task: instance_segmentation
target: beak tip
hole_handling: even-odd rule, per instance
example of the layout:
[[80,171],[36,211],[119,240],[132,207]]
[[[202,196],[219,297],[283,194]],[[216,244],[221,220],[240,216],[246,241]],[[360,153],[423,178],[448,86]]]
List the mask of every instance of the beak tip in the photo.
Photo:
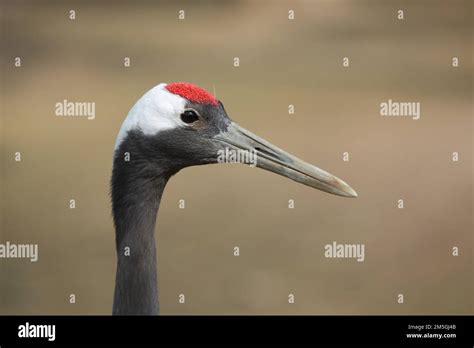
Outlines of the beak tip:
[[357,198],[358,196],[357,192],[350,186],[346,183],[344,181],[342,186],[341,184],[341,191],[343,191],[345,196],[349,198]]
[[358,195],[356,191],[352,190],[353,191],[345,191],[343,196],[349,198],[358,198]]
[[352,187],[348,186],[349,189],[348,192],[350,195],[350,197],[355,198],[359,197],[358,196],[358,194]]

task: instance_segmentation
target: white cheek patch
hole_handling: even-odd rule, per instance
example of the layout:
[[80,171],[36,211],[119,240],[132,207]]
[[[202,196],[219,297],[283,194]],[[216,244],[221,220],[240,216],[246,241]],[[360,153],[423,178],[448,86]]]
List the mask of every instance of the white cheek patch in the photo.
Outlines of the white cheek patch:
[[178,95],[170,93],[166,88],[166,84],[162,83],[149,90],[139,99],[129,112],[122,125],[116,140],[115,151],[124,139],[129,131],[135,129],[140,129],[145,135],[154,135],[161,131],[176,128],[184,125],[179,116],[185,109],[186,100]]

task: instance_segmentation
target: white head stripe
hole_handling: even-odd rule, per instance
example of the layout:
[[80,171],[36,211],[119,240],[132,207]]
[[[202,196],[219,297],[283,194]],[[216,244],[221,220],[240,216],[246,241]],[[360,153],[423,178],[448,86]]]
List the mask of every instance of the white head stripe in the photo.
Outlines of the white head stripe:
[[144,134],[149,135],[155,134],[163,130],[175,128],[184,125],[179,116],[185,109],[186,100],[178,95],[171,93],[165,88],[167,84],[163,83],[154,87],[144,94],[136,103],[129,112],[122,125],[116,140],[115,149],[117,149],[126,136],[129,130],[140,128]]

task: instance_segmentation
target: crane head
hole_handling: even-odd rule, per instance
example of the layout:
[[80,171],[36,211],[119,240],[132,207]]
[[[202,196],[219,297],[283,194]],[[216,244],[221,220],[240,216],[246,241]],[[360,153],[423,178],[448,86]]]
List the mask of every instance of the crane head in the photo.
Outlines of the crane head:
[[168,84],[159,84],[144,94],[131,109],[120,130],[115,147],[115,156],[130,150],[134,156],[151,168],[155,166],[170,175],[188,166],[225,162],[232,162],[232,159],[270,171],[311,187],[333,194],[346,197],[357,197],[357,193],[346,183],[335,176],[292,155],[240,126],[231,120],[225,110],[223,104],[207,91],[190,83],[179,82]]

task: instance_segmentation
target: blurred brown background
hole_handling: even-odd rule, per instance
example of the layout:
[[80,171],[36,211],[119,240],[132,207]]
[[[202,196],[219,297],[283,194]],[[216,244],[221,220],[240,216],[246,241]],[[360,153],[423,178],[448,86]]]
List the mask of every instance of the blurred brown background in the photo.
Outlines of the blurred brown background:
[[[359,199],[346,199],[319,192],[270,173],[240,165],[194,167],[184,170],[170,180],[162,201],[157,225],[158,263],[162,314],[473,314],[472,77],[472,1],[373,1],[298,1],[90,2],[2,1],[1,82],[1,218],[0,243],[39,243],[39,261],[0,259],[0,314],[111,314],[116,257],[108,191],[115,137],[129,109],[144,92],[160,82],[191,81],[213,92],[214,88],[233,120],[292,153],[346,180],[359,192]],[[386,100],[421,102],[421,120],[380,117],[378,105]],[[96,119],[56,117],[54,104],[63,100],[96,102]],[[324,258],[325,243],[365,243],[365,262]],[[350,68],[342,68],[342,57],[350,57]],[[68,20],[68,10],[76,10],[76,21]],[[460,67],[451,67],[452,56],[459,57]],[[22,68],[14,68],[14,57],[22,58]],[[131,68],[123,67],[123,57],[131,57]],[[405,210],[396,209],[399,198],[405,199]],[[296,294],[296,304],[288,304],[288,293]],[[397,20],[397,9],[404,9],[405,20]],[[399,292],[405,295],[405,304],[396,304]],[[22,152],[22,162],[14,162],[14,152]],[[186,210],[178,209],[178,199],[186,200]],[[186,294],[186,304],[178,304],[179,293]],[[233,68],[233,57],[240,57],[240,68]],[[295,104],[295,115],[288,115],[288,104]],[[240,246],[240,257],[233,257],[233,246]],[[459,152],[460,162],[451,161],[453,151]],[[186,20],[178,20],[178,10],[185,10]],[[69,199],[76,199],[77,209],[69,209]],[[70,293],[76,294],[76,304],[68,304]],[[288,20],[288,10],[295,10],[295,21]],[[344,151],[350,152],[350,162],[341,160]],[[288,199],[295,199],[295,210],[288,209]],[[459,247],[459,257],[451,256],[453,246]]]

